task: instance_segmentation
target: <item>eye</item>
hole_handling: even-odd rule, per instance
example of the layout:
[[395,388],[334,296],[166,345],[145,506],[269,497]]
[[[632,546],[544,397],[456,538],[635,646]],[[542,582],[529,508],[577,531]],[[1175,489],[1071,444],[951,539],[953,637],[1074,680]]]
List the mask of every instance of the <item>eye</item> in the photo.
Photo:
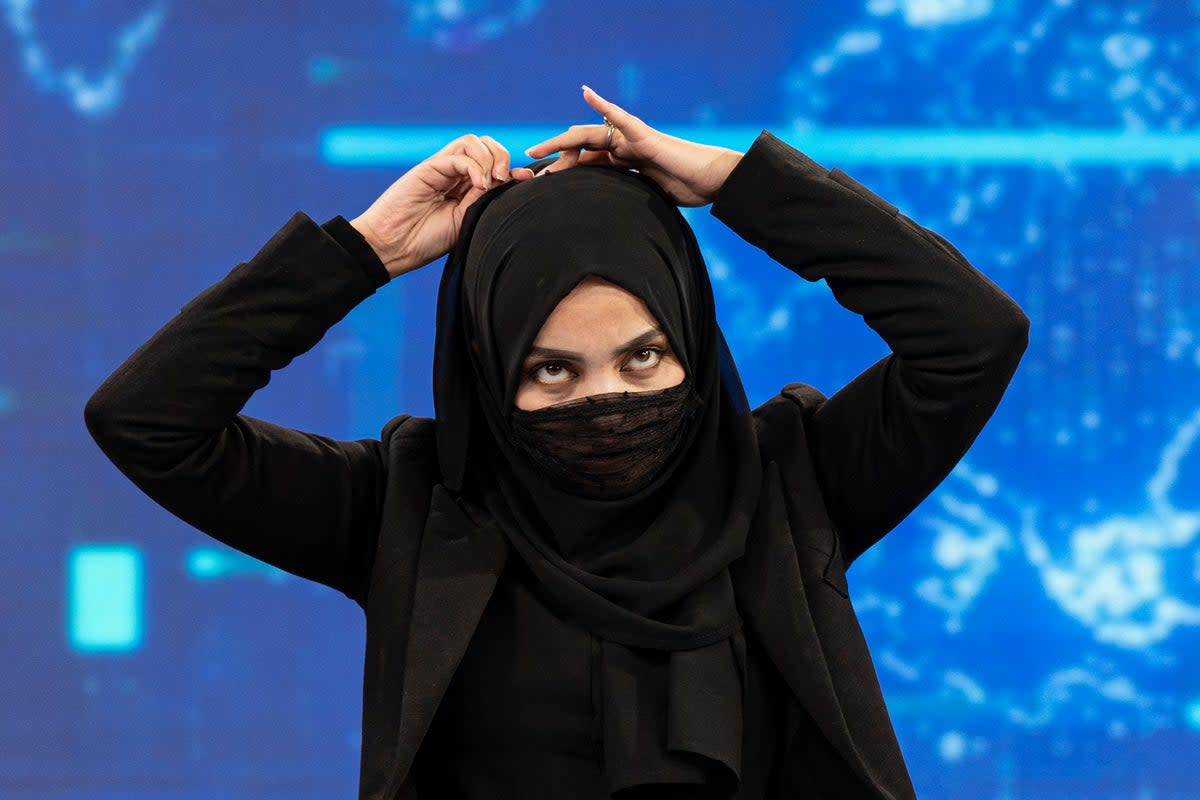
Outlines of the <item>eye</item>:
[[652,348],[643,348],[632,352],[626,363],[626,368],[634,370],[648,369],[657,366],[661,360],[662,354],[661,349]]
[[548,362],[535,366],[529,373],[530,377],[539,383],[551,385],[564,383],[569,380],[572,374],[568,368],[562,364],[553,362]]

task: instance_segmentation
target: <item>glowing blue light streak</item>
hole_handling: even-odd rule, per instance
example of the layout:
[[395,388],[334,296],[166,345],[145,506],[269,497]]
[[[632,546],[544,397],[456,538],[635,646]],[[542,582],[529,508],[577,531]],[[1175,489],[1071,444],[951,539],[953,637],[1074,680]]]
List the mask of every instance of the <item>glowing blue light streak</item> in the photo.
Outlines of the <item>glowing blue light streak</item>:
[[[789,128],[785,126],[663,126],[665,132],[681,138],[745,151],[764,127],[821,162],[847,164],[925,165],[933,163],[1056,166],[1100,165],[1105,166],[1163,166],[1178,169],[1200,166],[1200,132],[1140,132],[1094,129],[1007,130],[1003,129],[954,130],[919,128]],[[338,166],[398,166],[416,163],[468,131],[491,135],[507,147],[518,164],[524,149],[564,131],[564,126],[465,122],[452,124],[348,125],[328,127],[320,136],[319,155],[327,163]]]
[[245,554],[230,549],[207,546],[198,546],[189,550],[185,559],[186,571],[192,579],[203,581],[249,576],[265,577],[272,582],[279,582],[289,578],[288,574],[282,570]]

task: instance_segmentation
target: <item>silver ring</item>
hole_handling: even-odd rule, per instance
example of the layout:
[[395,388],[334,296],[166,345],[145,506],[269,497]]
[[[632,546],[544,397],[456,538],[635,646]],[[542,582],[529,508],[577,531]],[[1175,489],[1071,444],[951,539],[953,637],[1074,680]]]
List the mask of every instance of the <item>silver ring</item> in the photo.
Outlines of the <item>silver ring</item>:
[[613,132],[615,129],[615,125],[605,116],[603,121],[607,129],[605,148],[608,149],[611,147],[611,141]]

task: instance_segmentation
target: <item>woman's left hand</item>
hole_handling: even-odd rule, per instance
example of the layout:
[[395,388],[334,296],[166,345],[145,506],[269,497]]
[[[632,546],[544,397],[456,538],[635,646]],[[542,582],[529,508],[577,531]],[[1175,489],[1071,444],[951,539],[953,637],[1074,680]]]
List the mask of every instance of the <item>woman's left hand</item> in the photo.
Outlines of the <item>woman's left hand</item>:
[[583,86],[583,98],[595,111],[608,119],[614,126],[610,138],[605,124],[573,125],[564,132],[525,150],[527,156],[540,158],[561,150],[561,158],[538,174],[563,170],[582,163],[604,163],[620,167],[631,167],[653,179],[681,206],[700,206],[711,202],[743,154],[726,148],[696,143],[668,135],[654,129],[637,117],[601,97],[588,87]]

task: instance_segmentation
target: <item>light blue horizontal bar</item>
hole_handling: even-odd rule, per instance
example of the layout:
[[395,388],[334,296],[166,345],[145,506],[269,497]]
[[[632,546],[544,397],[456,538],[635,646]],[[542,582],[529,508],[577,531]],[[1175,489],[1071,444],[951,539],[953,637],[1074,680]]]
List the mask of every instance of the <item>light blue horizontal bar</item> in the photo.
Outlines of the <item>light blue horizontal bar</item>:
[[[955,130],[926,128],[848,128],[824,129],[763,126],[664,126],[663,131],[681,138],[745,151],[764,128],[826,165],[859,164],[915,165],[935,163],[1056,166],[1077,165],[1130,166],[1159,165],[1178,169],[1195,168],[1200,162],[1200,132],[1144,133],[1097,129],[1006,130],[1002,129]],[[335,166],[402,166],[416,163],[465,133],[489,134],[503,144],[519,164],[524,149],[564,131],[565,126],[463,123],[455,124],[369,125],[332,126],[322,133],[319,146],[321,159]]]

